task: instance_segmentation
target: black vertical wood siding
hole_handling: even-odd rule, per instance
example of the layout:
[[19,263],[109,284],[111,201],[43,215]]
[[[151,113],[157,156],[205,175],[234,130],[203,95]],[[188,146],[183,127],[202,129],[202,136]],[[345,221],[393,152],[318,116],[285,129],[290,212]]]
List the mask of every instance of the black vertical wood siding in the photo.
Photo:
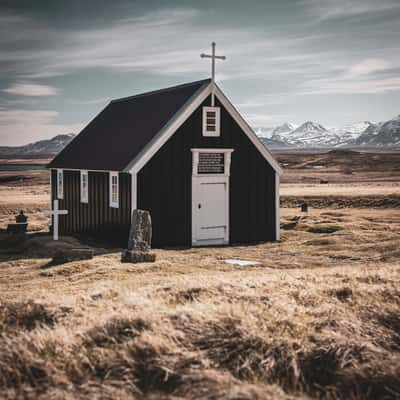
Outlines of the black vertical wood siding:
[[219,103],[221,110],[221,137],[202,137],[202,106],[211,105],[208,98],[191,116],[141,170],[138,175],[138,208],[150,211],[153,223],[153,247],[174,246],[191,246],[191,205],[192,157],[191,148],[233,148],[231,164],[230,189],[230,243],[249,243],[276,240],[275,207],[275,171],[263,157],[230,115]]
[[[202,137],[202,106],[211,104],[208,98],[140,171],[137,178],[138,199],[138,208],[150,211],[153,223],[153,247],[174,246],[191,246],[192,148],[233,148],[231,164],[230,189],[230,244],[249,243],[276,240],[275,210],[275,171],[262,156],[227,111],[217,102],[221,109],[221,137]],[[64,199],[58,201],[60,208],[69,210],[69,214],[60,218],[60,234],[82,233],[97,237],[126,246],[131,218],[131,174],[119,173],[120,205],[118,209],[109,207],[109,172],[89,172],[89,204],[80,203],[80,171],[64,170]],[[52,199],[57,198],[57,172],[52,169]]]
[[[126,246],[131,220],[131,175],[126,173],[119,173],[119,209],[109,207],[109,172],[93,172],[89,171],[88,187],[89,201],[87,204],[80,201],[80,171],[64,170],[64,199],[59,199],[59,209],[68,209],[68,215],[61,216],[59,222],[60,234],[85,234],[112,242],[121,245]],[[52,194],[52,200],[57,199],[57,171],[51,170]]]

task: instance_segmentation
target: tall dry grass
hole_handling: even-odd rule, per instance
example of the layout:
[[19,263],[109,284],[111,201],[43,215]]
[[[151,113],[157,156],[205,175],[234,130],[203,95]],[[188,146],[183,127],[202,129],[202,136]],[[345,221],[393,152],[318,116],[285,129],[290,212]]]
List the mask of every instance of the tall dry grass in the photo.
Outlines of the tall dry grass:
[[[72,247],[80,244],[74,239],[66,238],[55,245],[45,234],[32,234],[22,243],[13,244],[0,236],[0,398],[51,399],[242,399],[395,399],[400,398],[400,215],[398,210],[312,209],[306,216],[293,209],[282,210],[282,242],[249,246],[178,250],[156,250],[157,262],[153,264],[121,265],[119,251],[96,249],[94,259],[48,267],[48,263],[52,253],[62,247]],[[226,265],[224,259],[238,257],[259,261],[260,265],[245,267]]]
[[380,271],[375,270],[369,274],[329,274],[312,279],[311,272],[301,276],[284,275],[273,282],[267,274],[252,275],[238,280],[228,276],[216,280],[208,279],[183,281],[174,285],[156,285],[139,289],[134,293],[125,291],[115,295],[110,288],[92,298],[77,299],[73,307],[58,307],[30,302],[2,303],[0,310],[0,397],[5,398],[91,398],[240,399],[291,398],[394,399],[400,397],[400,313],[400,292],[397,285],[400,271],[394,267]]

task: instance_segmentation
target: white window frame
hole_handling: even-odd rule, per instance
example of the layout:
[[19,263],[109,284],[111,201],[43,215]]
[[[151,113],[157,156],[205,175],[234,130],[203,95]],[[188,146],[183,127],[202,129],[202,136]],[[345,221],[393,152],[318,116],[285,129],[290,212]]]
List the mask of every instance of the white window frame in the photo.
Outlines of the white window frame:
[[59,199],[63,199],[64,195],[64,185],[63,174],[63,170],[61,169],[57,169],[57,198]]
[[115,208],[119,208],[119,176],[118,172],[110,172],[109,177],[109,199],[110,207]]
[[[204,137],[219,137],[220,135],[220,107],[203,107],[203,127],[202,132]],[[207,128],[207,112],[212,112],[210,111],[215,112],[215,131],[208,131]]]
[[[89,191],[88,189],[89,185],[89,175],[87,170],[81,170],[80,173],[80,193],[81,203],[88,203],[88,199]],[[84,186],[85,181],[86,179],[86,186]]]

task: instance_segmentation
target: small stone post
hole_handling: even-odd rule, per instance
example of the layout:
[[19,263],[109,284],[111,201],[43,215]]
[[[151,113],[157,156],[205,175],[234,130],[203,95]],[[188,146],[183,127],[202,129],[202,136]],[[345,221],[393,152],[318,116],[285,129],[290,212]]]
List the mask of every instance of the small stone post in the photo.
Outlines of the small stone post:
[[148,211],[135,209],[132,214],[132,219],[129,236],[127,250],[122,251],[121,262],[126,263],[154,262],[156,257],[154,253],[150,253],[152,230],[151,217]]

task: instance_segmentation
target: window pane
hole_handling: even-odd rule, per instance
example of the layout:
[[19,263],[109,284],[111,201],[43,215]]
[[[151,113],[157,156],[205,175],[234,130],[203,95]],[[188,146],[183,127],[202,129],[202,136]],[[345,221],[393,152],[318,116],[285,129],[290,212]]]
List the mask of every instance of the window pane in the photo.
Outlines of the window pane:
[[202,117],[202,130],[203,136],[220,136],[220,108],[216,107],[204,107]]
[[61,199],[63,198],[63,171],[57,171],[57,197]]

